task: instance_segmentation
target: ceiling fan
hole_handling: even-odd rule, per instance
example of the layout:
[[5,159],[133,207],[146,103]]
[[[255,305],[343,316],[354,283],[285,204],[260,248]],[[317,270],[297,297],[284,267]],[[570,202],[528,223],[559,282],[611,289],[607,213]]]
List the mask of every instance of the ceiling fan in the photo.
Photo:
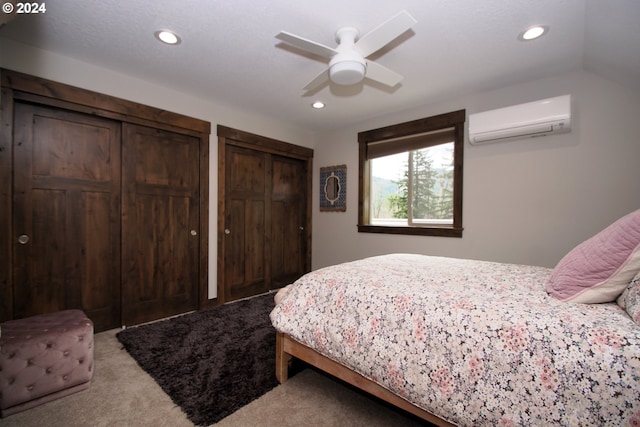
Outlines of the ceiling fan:
[[284,31],[276,35],[278,39],[300,49],[329,59],[328,68],[324,70],[305,86],[303,90],[310,91],[316,89],[329,80],[334,83],[341,85],[351,85],[361,82],[365,77],[390,87],[394,87],[404,78],[399,74],[375,62],[365,59],[370,55],[379,50],[412,27],[417,22],[407,11],[402,11],[360,38],[358,29],[351,27],[342,27],[336,33],[337,48],[332,48],[324,45]]

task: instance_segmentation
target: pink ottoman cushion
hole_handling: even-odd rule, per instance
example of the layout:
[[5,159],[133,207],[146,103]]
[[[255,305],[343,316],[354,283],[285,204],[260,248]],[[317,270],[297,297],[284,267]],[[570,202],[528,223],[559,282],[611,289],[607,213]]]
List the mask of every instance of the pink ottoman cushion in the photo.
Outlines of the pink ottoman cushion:
[[2,417],[89,387],[93,372],[93,324],[81,310],[66,310],[58,312],[5,322],[1,325],[0,348],[0,410]]

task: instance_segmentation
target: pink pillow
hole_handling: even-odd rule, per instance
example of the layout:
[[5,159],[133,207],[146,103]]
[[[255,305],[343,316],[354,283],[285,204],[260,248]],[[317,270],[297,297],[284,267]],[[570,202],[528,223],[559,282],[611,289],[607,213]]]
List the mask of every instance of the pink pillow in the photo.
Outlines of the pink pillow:
[[623,217],[596,235],[577,246],[560,260],[546,283],[546,290],[552,296],[562,301],[584,303],[601,303],[614,301],[625,289],[633,277],[640,269],[640,209]]

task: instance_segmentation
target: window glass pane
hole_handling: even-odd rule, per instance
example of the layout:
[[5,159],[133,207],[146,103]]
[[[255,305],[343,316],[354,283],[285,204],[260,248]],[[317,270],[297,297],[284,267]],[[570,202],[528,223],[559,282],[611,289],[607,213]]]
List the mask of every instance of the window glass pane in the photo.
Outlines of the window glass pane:
[[376,158],[370,160],[370,208],[372,225],[397,226],[418,226],[449,225],[453,223],[453,142],[417,150]]
[[[373,225],[404,226],[408,225],[406,213],[406,184],[403,189],[403,181],[406,181],[408,166],[409,153],[405,152],[370,160],[371,181],[370,179],[370,202],[371,222]],[[404,210],[400,205],[404,200]]]
[[410,201],[410,211],[411,225],[453,224],[453,142],[411,152],[411,178],[409,182],[408,196]]

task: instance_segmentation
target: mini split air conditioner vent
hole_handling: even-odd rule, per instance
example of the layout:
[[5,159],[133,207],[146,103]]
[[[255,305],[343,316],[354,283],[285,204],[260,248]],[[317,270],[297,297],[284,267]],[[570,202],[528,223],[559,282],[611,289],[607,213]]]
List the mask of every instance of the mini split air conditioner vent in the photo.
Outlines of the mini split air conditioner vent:
[[542,136],[571,131],[571,95],[565,95],[557,97],[474,114],[469,116],[469,143],[475,145],[517,139]]

